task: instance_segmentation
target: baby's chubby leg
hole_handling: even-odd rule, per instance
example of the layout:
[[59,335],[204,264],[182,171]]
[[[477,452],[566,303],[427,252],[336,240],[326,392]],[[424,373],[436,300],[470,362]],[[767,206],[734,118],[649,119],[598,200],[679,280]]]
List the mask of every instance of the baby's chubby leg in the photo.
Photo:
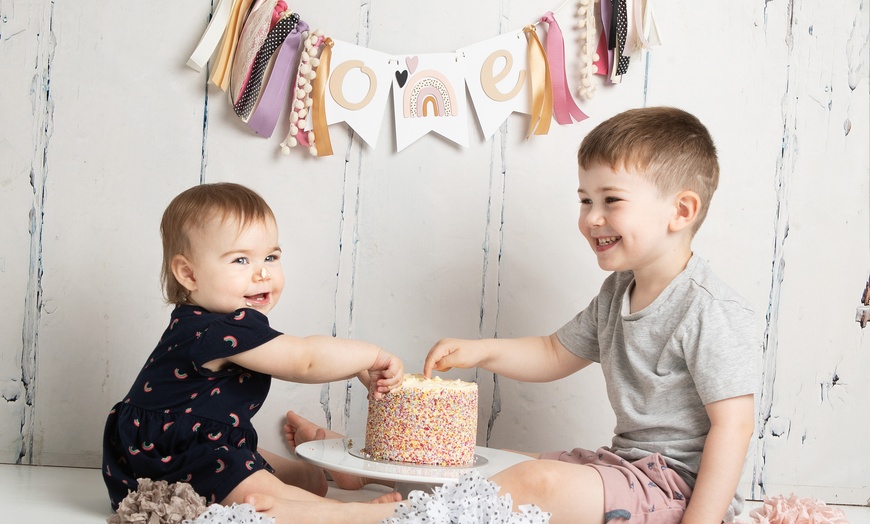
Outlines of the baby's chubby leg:
[[495,475],[490,479],[500,487],[500,495],[511,494],[515,512],[520,504],[536,504],[541,510],[552,513],[550,524],[604,524],[604,493],[603,482],[597,471],[589,466],[551,460],[532,460],[519,463]]
[[328,484],[323,470],[315,465],[299,460],[290,460],[261,448],[257,450],[263,457],[275,470],[274,475],[284,483],[301,488],[309,492],[319,496],[325,496],[328,489]]
[[[286,421],[284,425],[285,438],[292,449],[301,444],[314,440],[343,438],[345,436],[324,428],[292,411],[288,411],[286,415]],[[331,477],[338,487],[348,490],[356,490],[373,483],[394,487],[392,483],[385,481],[363,477],[341,472],[329,471]]]

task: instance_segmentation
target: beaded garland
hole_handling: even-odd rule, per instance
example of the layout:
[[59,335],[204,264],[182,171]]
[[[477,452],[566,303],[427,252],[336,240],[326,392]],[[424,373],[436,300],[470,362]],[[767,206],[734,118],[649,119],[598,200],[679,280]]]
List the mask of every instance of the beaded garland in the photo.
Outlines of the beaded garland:
[[476,441],[478,410],[478,389],[476,384],[457,380],[428,379],[420,375],[406,375],[402,386],[384,395],[379,399],[370,398],[366,429],[365,452],[374,459],[443,466],[463,466],[473,464]]
[[582,63],[580,71],[580,84],[578,88],[578,95],[591,101],[595,93],[595,84],[591,78],[599,71],[595,64],[600,58],[596,51],[598,38],[596,26],[595,9],[595,0],[579,0],[577,26],[584,43],[580,46],[580,59]]
[[315,146],[315,135],[313,131],[305,131],[312,104],[311,93],[312,89],[312,82],[316,75],[316,69],[319,64],[319,46],[323,39],[323,31],[318,29],[309,33],[303,41],[303,50],[300,57],[300,61],[293,92],[294,94],[289,118],[290,126],[287,137],[280,145],[283,154],[289,155],[290,148],[299,145],[307,146],[312,156],[317,156],[317,150]]

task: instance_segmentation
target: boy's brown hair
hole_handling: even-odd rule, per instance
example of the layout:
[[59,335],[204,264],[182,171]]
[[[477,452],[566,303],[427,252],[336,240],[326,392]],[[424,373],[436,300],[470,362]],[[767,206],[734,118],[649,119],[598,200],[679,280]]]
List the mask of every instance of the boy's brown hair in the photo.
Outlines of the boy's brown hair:
[[629,110],[616,115],[598,125],[583,139],[578,154],[578,162],[581,168],[587,169],[596,164],[605,165],[614,170],[625,168],[647,177],[655,184],[662,195],[668,195],[687,190],[697,193],[702,201],[696,220],[692,227],[692,235],[696,232],[704,220],[713,195],[718,185],[719,169],[715,145],[706,127],[694,116],[682,110],[671,107],[652,107]]
[[161,273],[161,280],[166,301],[172,304],[181,304],[185,302],[188,294],[187,290],[174,277],[171,265],[177,254],[189,256],[191,231],[199,228],[217,216],[224,222],[231,219],[236,219],[240,230],[252,223],[269,219],[275,220],[272,210],[261,196],[247,187],[233,183],[214,183],[195,186],[186,190],[175,197],[164,212],[160,227],[163,249],[163,263]]

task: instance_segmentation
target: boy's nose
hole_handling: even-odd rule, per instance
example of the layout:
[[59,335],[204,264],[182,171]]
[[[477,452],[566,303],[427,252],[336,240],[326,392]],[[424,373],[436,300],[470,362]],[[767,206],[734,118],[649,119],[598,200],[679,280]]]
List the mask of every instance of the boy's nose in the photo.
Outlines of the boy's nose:
[[603,216],[601,213],[591,210],[585,214],[584,220],[587,227],[594,227],[599,226],[603,224]]
[[257,276],[259,277],[258,280],[262,281],[271,279],[271,275],[265,267],[262,267],[261,270]]

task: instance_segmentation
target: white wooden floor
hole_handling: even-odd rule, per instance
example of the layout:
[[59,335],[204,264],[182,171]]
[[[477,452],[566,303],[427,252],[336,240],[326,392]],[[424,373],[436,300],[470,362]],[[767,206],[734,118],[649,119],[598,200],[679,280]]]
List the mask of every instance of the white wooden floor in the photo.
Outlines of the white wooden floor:
[[[30,466],[0,465],[0,506],[3,517],[2,522],[8,524],[50,522],[62,522],[66,524],[92,524],[102,522],[112,513],[99,470],[91,469]],[[343,500],[367,500],[379,495],[383,491],[367,490],[352,492],[331,488],[329,496]],[[870,524],[870,507],[841,506],[852,524]],[[759,504],[749,503],[750,508]],[[748,509],[741,516],[748,516]]]

